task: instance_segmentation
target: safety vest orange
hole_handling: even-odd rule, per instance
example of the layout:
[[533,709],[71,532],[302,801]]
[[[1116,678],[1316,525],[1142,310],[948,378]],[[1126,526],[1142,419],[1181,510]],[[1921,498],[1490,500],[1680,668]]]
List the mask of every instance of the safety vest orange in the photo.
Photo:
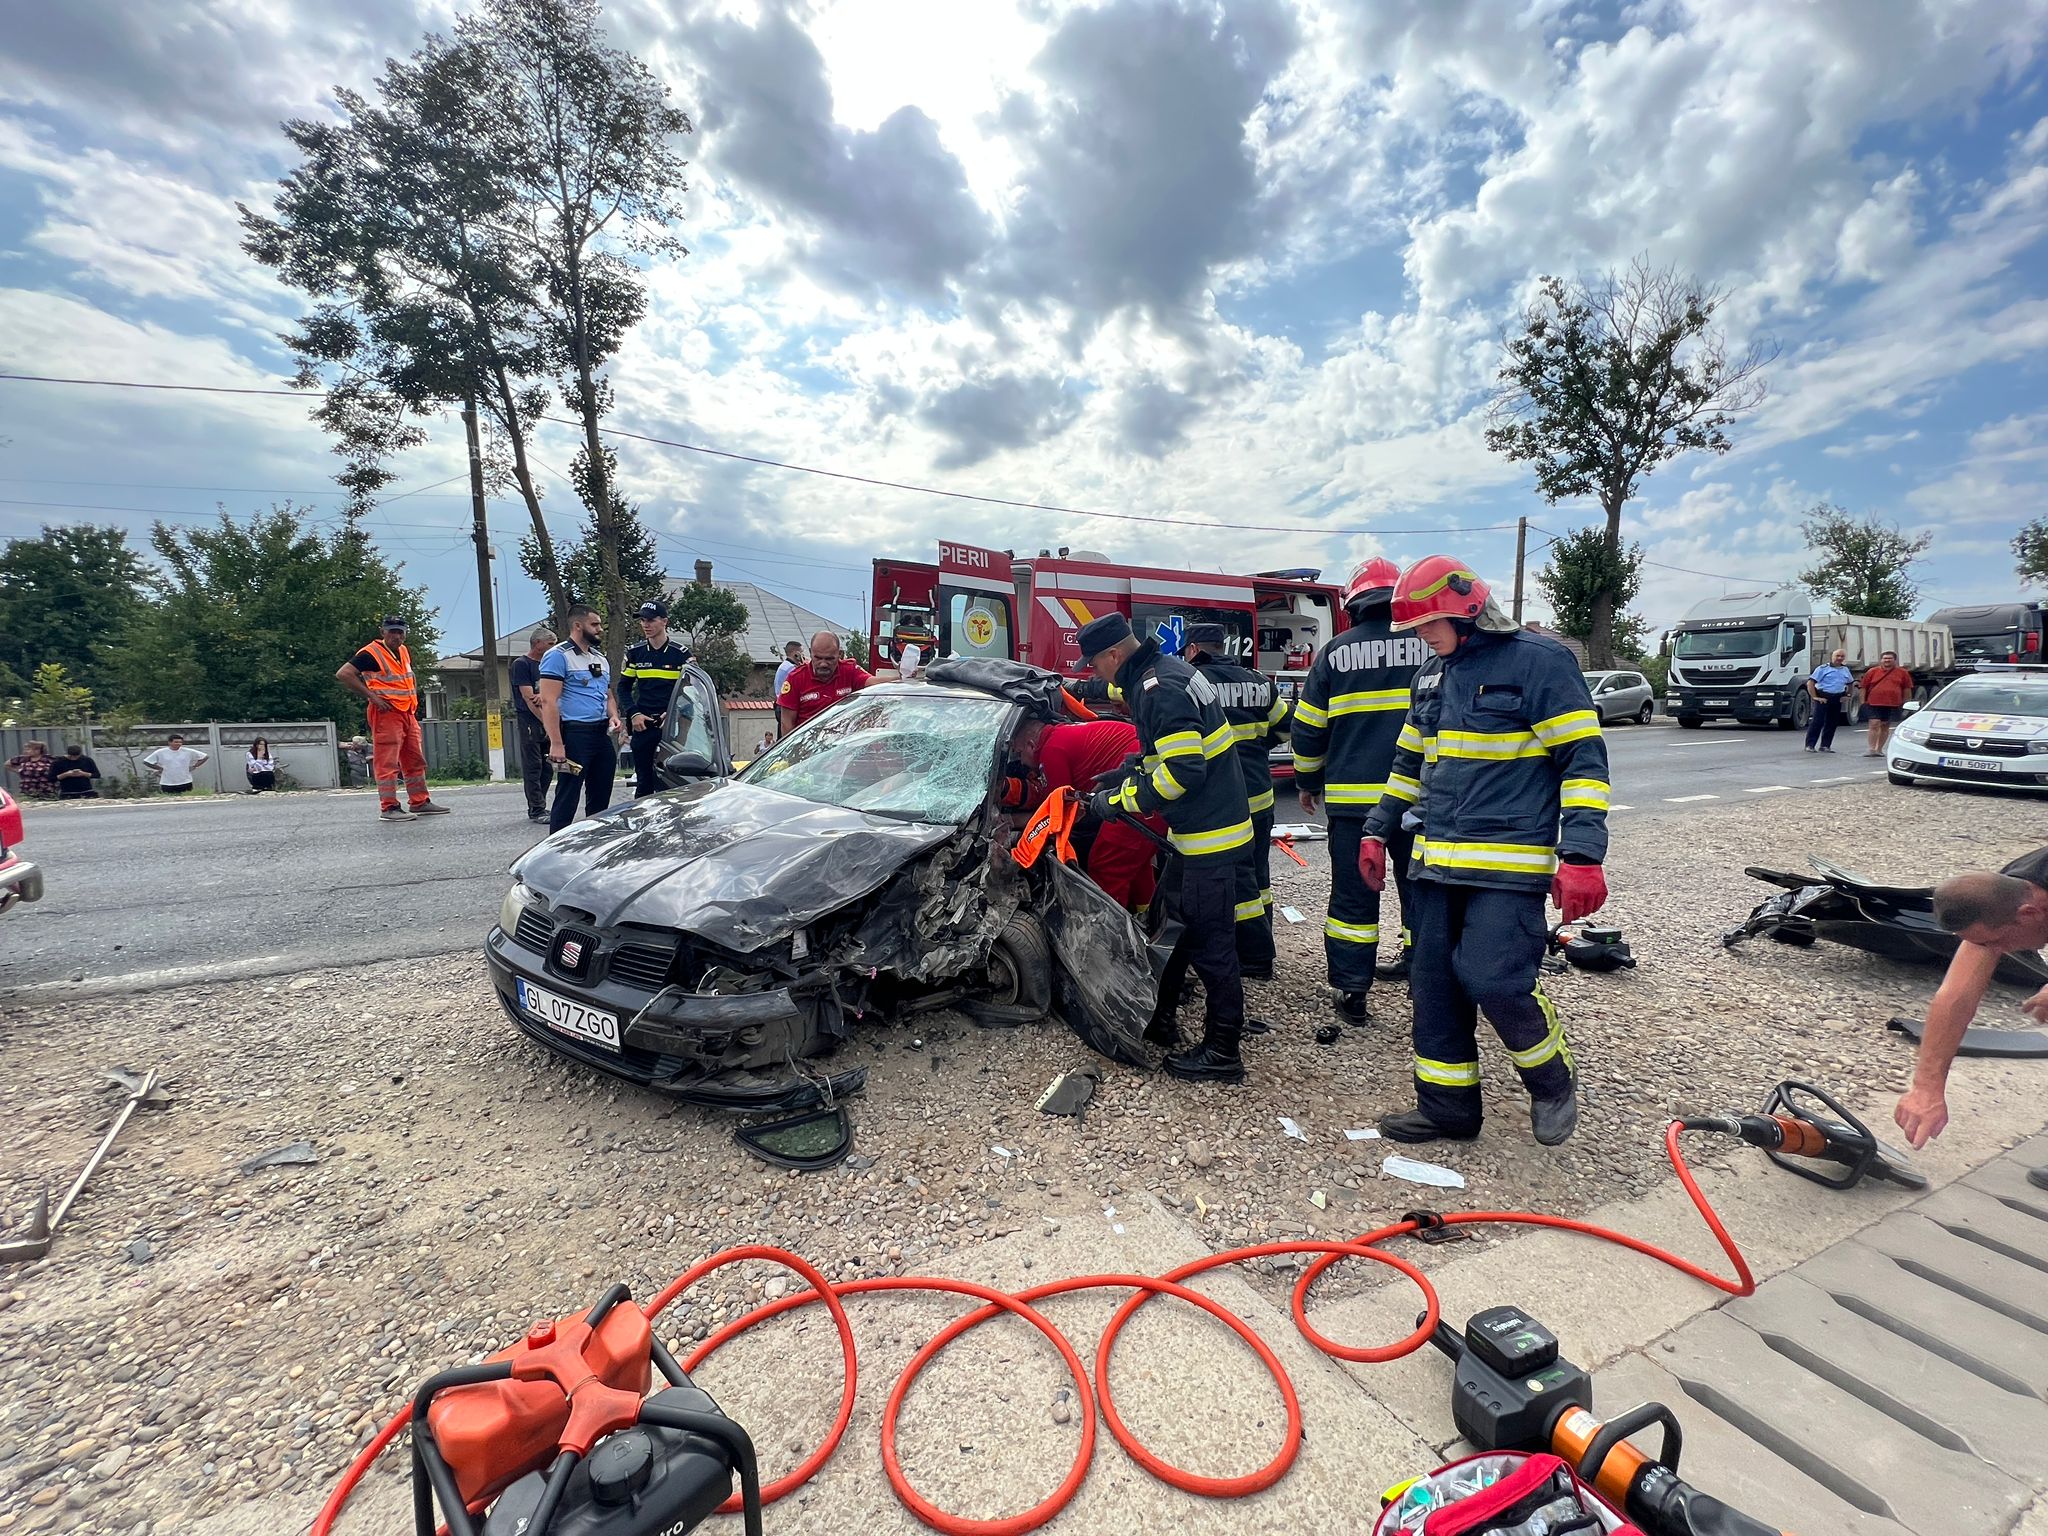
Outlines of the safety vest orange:
[[364,685],[374,699],[403,712],[415,712],[417,707],[417,691],[408,647],[401,643],[395,656],[380,638],[372,641],[364,648],[378,663],[378,671],[363,674]]
[[1054,789],[1028,819],[1012,855],[1016,863],[1026,869],[1033,867],[1050,842],[1057,860],[1071,865],[1077,861],[1072,842],[1072,833],[1082,811],[1081,801],[1071,786],[1061,786]]

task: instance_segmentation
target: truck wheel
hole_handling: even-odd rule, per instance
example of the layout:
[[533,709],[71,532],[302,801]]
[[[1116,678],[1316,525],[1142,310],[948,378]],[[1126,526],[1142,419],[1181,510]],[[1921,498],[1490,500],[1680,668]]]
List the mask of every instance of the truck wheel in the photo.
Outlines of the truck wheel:
[[1654,712],[1654,705],[1652,701],[1645,700],[1634,718],[1639,725],[1650,725]]
[[984,1000],[1005,1010],[1031,1010],[1032,1020],[1042,1019],[1050,1008],[1052,983],[1049,945],[1038,919],[1022,912],[1014,916],[992,946],[985,969]]
[[1700,729],[1704,723],[1702,718],[1698,716],[1686,716],[1680,715],[1677,720],[1681,729],[1694,730]]
[[1808,721],[1812,700],[1803,692],[1795,696],[1789,716],[1779,718],[1774,722],[1779,730],[1803,730]]

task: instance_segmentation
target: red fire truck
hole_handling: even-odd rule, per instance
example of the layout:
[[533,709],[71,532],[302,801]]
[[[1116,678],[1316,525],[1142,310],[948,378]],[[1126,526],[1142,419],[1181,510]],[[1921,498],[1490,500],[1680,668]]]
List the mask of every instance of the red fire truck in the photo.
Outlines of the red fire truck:
[[[876,667],[896,667],[906,646],[918,645],[921,656],[983,656],[1015,659],[1076,677],[1087,670],[1075,644],[1079,627],[1109,612],[1122,612],[1140,636],[1163,637],[1197,621],[1223,624],[1229,658],[1274,677],[1284,694],[1294,695],[1319,646],[1347,626],[1338,587],[1321,583],[1316,569],[1237,575],[1127,566],[1088,551],[1041,550],[1034,558],[942,541],[936,565],[882,558],[875,559],[870,646]],[[1287,773],[1292,756],[1283,747],[1276,755],[1275,770]]]

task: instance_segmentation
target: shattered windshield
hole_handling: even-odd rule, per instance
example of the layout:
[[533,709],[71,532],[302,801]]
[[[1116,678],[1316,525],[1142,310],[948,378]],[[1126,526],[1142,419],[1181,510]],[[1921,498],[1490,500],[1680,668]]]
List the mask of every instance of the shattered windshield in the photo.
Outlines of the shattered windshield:
[[937,694],[917,696],[854,696],[802,727],[751,764],[739,776],[741,781],[818,803],[911,820],[945,823],[962,823],[984,802],[991,788],[997,740],[1012,713],[1012,706],[998,699]]
[[1774,624],[1764,627],[1682,632],[1675,638],[1674,651],[1677,658],[1687,660],[1754,657],[1764,655],[1776,641],[1778,626]]

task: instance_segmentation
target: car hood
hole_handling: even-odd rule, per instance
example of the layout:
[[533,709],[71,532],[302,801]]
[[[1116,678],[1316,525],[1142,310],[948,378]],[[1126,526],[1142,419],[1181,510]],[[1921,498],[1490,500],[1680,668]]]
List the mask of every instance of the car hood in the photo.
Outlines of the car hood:
[[512,866],[515,876],[553,903],[589,912],[603,927],[623,922],[674,928],[735,952],[749,953],[874,891],[912,860],[958,834],[957,826],[906,822],[812,802],[737,781],[722,781],[639,799],[614,812],[576,824],[544,841]]
[[2035,740],[2048,736],[2048,717],[1977,712],[1961,712],[1938,710],[1922,710],[1911,716],[1913,722],[1937,732],[1972,737]]

